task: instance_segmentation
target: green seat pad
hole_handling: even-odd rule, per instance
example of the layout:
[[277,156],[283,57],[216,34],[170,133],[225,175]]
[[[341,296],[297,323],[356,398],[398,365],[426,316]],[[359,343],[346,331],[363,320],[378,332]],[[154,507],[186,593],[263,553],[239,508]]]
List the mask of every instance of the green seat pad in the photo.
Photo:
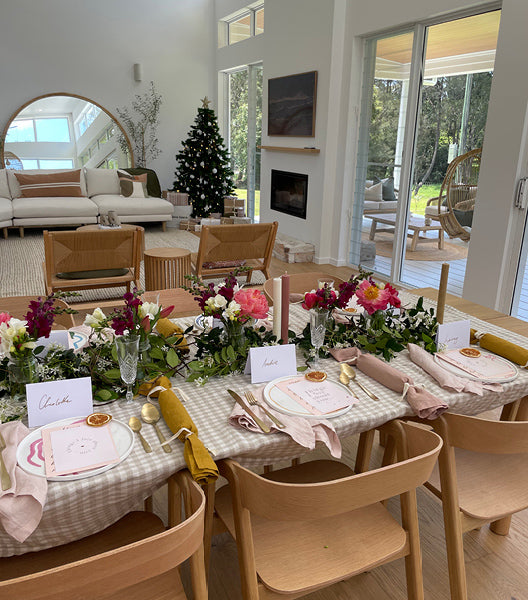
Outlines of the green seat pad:
[[106,277],[116,277],[125,275],[128,273],[128,269],[124,268],[120,268],[116,269],[92,270],[85,271],[57,273],[55,277],[66,280],[81,279],[101,278]]

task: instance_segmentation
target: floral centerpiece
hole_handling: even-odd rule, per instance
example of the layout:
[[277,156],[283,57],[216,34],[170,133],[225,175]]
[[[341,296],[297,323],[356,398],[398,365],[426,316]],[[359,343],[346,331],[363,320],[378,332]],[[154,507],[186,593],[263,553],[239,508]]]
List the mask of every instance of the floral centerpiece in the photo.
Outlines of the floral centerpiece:
[[[340,285],[337,291],[326,287],[306,294],[302,306],[308,310],[326,310],[341,309],[345,315],[347,307],[363,308],[363,311],[353,309],[348,318],[340,320],[327,319],[326,324],[325,340],[319,351],[322,356],[327,356],[330,348],[338,347],[356,346],[367,352],[380,355],[388,361],[398,352],[404,349],[408,343],[414,343],[422,346],[431,353],[437,349],[434,340],[437,324],[433,309],[424,310],[422,297],[415,306],[403,309],[398,292],[392,285],[375,282],[371,273],[360,270],[360,273]],[[295,340],[303,348],[307,355],[313,354],[309,324],[300,336]]]
[[196,360],[189,363],[190,374],[187,380],[203,383],[210,377],[216,375],[225,375],[243,370],[247,359],[249,348],[278,342],[272,333],[263,326],[255,329],[255,321],[267,317],[269,307],[265,296],[260,290],[240,288],[236,276],[240,272],[236,270],[226,277],[224,281],[218,284],[211,283],[207,284],[195,276],[186,276],[191,284],[185,288],[194,294],[204,316],[212,318],[212,327],[206,328],[196,339]]

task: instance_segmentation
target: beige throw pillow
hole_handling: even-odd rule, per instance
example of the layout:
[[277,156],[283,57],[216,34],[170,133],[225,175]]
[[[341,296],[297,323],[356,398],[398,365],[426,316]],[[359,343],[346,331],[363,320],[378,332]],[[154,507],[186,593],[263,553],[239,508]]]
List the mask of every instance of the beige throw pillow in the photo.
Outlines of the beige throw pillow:
[[383,198],[382,197],[382,181],[369,187],[365,188],[365,195],[364,199],[367,201],[374,201],[381,202]]
[[126,197],[135,198],[147,198],[146,183],[147,182],[130,180],[131,179],[120,178],[120,187],[122,196]]

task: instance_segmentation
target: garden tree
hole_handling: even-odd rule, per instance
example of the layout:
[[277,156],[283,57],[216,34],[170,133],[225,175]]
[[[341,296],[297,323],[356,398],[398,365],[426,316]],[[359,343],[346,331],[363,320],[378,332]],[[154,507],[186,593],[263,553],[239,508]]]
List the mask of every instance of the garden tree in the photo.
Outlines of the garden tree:
[[175,174],[174,190],[184,193],[188,193],[193,208],[191,217],[205,217],[212,213],[223,213],[223,200],[225,196],[232,194],[234,190],[232,181],[233,173],[229,165],[229,156],[219,131],[216,115],[212,109],[208,108],[209,100],[205,97],[200,108],[186,140],[176,158],[178,164]]

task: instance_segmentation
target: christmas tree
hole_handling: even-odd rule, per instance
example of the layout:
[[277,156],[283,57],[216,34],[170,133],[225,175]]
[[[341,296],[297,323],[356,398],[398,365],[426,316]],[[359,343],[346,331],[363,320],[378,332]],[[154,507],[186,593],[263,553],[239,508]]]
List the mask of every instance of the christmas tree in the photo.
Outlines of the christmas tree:
[[191,217],[205,217],[212,213],[223,213],[223,201],[224,197],[232,194],[234,190],[232,181],[233,173],[229,165],[229,156],[219,129],[216,116],[213,110],[208,108],[209,100],[205,97],[189,133],[188,139],[183,143],[183,149],[175,156],[178,164],[175,175],[174,190],[183,193],[188,193],[193,208]]

